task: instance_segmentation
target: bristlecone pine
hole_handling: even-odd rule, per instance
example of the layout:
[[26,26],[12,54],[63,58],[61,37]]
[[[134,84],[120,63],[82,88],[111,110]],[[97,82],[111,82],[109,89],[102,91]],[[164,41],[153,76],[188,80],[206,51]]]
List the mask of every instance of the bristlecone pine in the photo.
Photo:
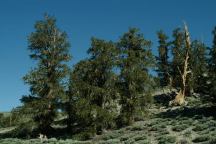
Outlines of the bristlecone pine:
[[183,71],[182,72],[178,66],[178,69],[181,75],[182,81],[181,80],[182,85],[181,83],[181,88],[180,90],[175,97],[175,99],[171,101],[170,101],[169,105],[172,106],[181,105],[185,104],[185,93],[186,85],[187,75],[191,72],[188,67],[189,63],[188,61],[189,57],[189,52],[191,41],[190,43],[190,38],[187,26],[188,25],[184,24],[185,39],[186,47],[186,53],[184,63]]

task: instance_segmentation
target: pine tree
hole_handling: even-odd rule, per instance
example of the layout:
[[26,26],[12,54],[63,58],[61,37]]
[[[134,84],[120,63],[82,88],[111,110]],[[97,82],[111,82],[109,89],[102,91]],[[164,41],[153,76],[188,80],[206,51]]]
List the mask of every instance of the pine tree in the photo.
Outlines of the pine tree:
[[210,53],[211,58],[210,59],[209,63],[210,67],[210,71],[215,72],[216,70],[216,26],[212,32],[213,36],[213,43]]
[[180,87],[181,76],[179,72],[180,71],[178,70],[183,68],[183,63],[184,55],[183,50],[184,52],[184,35],[181,29],[179,28],[178,28],[173,31],[173,36],[174,40],[172,42],[172,54],[173,56],[171,66],[171,72],[173,80],[172,86],[176,88]]
[[158,36],[159,42],[158,40],[159,44],[158,48],[159,56],[157,58],[157,64],[158,70],[157,68],[158,75],[160,79],[160,84],[162,87],[170,85],[171,81],[172,83],[170,72],[170,65],[168,60],[169,56],[168,58],[168,53],[169,43],[167,41],[168,37],[165,35],[163,31],[159,31],[157,34]]
[[122,107],[121,110],[120,120],[121,124],[119,125],[128,125],[133,123],[136,112],[142,108],[151,101],[151,97],[149,93],[150,88],[151,90],[151,85],[149,72],[148,72],[150,67],[153,66],[154,60],[150,47],[151,46],[151,42],[145,39],[141,33],[139,33],[139,29],[133,28],[123,35],[118,43],[118,47],[120,51],[120,66],[121,72],[119,78],[119,87],[121,98],[120,103]]
[[191,84],[195,92],[201,93],[205,92],[203,90],[207,88],[205,88],[206,82],[206,77],[208,73],[207,52],[207,45],[206,47],[204,43],[200,42],[202,41],[194,40],[191,45],[192,53],[190,61],[191,62],[192,80],[191,79],[192,84]]
[[95,130],[93,124],[93,109],[91,105],[90,96],[90,89],[91,91],[90,85],[88,79],[89,69],[91,68],[91,64],[89,60],[85,59],[80,61],[76,64],[71,72],[70,77],[69,83],[68,98],[67,109],[68,117],[68,121],[67,126],[68,124],[68,130],[71,132],[77,128],[73,127],[76,122],[78,126],[82,128],[81,131],[76,131],[73,133],[86,132],[91,133],[95,133]]
[[40,132],[45,134],[49,133],[51,129],[51,125],[54,120],[58,108],[57,106],[62,100],[65,95],[63,81],[68,72],[68,68],[65,62],[70,61],[70,55],[68,54],[69,50],[69,44],[66,33],[59,30],[56,25],[56,21],[54,17],[45,16],[45,20],[37,21],[35,25],[35,32],[31,33],[28,39],[30,53],[31,51],[30,57],[37,62],[37,66],[28,73],[24,78],[24,82],[30,86],[30,96],[24,96],[21,100],[24,104],[24,106],[29,110],[33,117],[33,119],[37,124],[39,128]]
[[183,60],[178,62],[182,63],[182,65],[179,65],[177,68],[179,72],[181,78],[179,82],[180,86],[180,89],[176,96],[174,100],[170,101],[169,105],[181,105],[185,104],[185,97],[190,91],[191,85],[188,85],[191,80],[191,76],[190,78],[189,75],[191,72],[191,62],[190,62],[192,50],[191,52],[191,43],[190,36],[187,25],[185,24],[184,23],[184,28],[183,35],[184,39],[183,40],[184,44],[182,48],[182,52],[176,52],[179,54],[178,56],[181,54],[183,58]]
[[[181,88],[182,84],[181,86],[182,77],[180,71],[183,71],[184,67],[185,57],[187,51],[188,53],[189,58],[188,61],[188,68],[191,69],[191,64],[192,50],[190,47],[188,50],[186,43],[185,31],[183,29],[179,28],[178,28],[173,31],[173,36],[174,40],[173,40],[171,45],[172,53],[173,59],[172,57],[171,67],[172,83],[172,85],[173,87],[178,89]],[[192,83],[192,79],[191,75],[186,76],[188,77],[186,81],[186,94],[189,95],[193,90]]]
[[208,85],[209,89],[209,93],[213,100],[216,101],[216,26],[212,32],[213,36],[213,43],[212,47],[210,51],[209,67],[209,87]]
[[111,107],[114,101],[113,101],[116,97],[115,82],[116,76],[114,72],[114,68],[116,61],[117,53],[115,45],[111,41],[109,42],[100,39],[92,38],[92,42],[91,46],[88,51],[90,58],[82,61],[78,63],[75,67],[71,76],[70,90],[71,94],[70,97],[77,97],[75,102],[77,107],[77,115],[81,118],[80,122],[83,122],[83,125],[87,128],[91,128],[92,132],[97,132],[99,135],[103,129],[107,128],[112,121],[113,121],[114,115]]

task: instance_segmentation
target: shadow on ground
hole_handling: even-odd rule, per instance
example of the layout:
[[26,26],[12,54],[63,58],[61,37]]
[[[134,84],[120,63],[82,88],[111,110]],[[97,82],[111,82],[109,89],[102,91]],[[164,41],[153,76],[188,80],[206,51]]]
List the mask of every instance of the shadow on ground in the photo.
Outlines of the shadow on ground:
[[172,108],[171,108],[164,112],[162,112],[158,114],[156,114],[156,117],[165,118],[173,118],[175,119],[176,117],[180,117],[193,118],[198,119],[204,117],[212,117],[216,118],[216,114],[215,109],[216,111],[216,106],[208,106],[196,107],[192,107],[182,106],[184,107]]
[[160,106],[164,106],[168,107],[169,103],[169,101],[173,100],[175,97],[176,93],[174,92],[170,92],[172,93],[164,94],[156,95],[154,96],[154,100],[155,104],[159,105]]

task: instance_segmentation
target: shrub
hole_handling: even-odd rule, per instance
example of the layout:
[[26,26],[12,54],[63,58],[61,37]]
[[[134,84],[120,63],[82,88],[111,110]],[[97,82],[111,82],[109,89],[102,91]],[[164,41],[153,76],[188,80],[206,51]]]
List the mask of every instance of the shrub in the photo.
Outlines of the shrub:
[[194,122],[194,120],[190,118],[183,121],[183,123],[187,125],[192,125]]
[[55,138],[51,138],[47,140],[50,142],[55,142],[59,141]]
[[105,140],[114,139],[120,136],[121,136],[121,134],[116,132],[112,132],[110,133],[109,133],[105,135],[102,136],[102,139]]
[[212,120],[211,120],[207,122],[207,125],[210,127],[216,127],[216,122]]
[[[0,139],[0,143],[3,144],[15,144],[15,142],[8,138],[6,139]],[[17,144],[21,144],[22,143],[17,140]]]
[[170,122],[170,125],[174,126],[178,125],[178,121],[174,120]]
[[147,140],[140,140],[135,142],[137,143],[135,144],[149,144],[151,143]]
[[209,129],[206,129],[202,131],[201,131],[196,132],[200,135],[209,135],[210,133]]
[[11,132],[11,137],[25,138],[29,138],[33,136],[35,137],[37,132],[35,124],[31,122],[27,122],[29,123],[25,123],[21,124],[15,129]]
[[196,115],[192,118],[194,119],[198,119],[196,120],[201,119],[204,117],[200,115]]
[[135,143],[135,140],[131,138],[130,138],[123,143],[125,144],[131,144]]
[[128,130],[131,130],[132,128],[132,126],[129,126],[124,129]]
[[166,129],[161,129],[159,132],[160,135],[164,135],[169,134],[169,131]]
[[175,143],[176,139],[176,137],[174,136],[162,136],[158,138],[158,144],[164,144]]
[[166,126],[162,124],[160,125],[155,125],[150,128],[151,131],[161,131],[166,128]]
[[128,129],[121,128],[123,129],[116,130],[116,133],[122,134],[126,132],[124,131]]
[[209,140],[209,136],[200,136],[198,137],[197,137],[191,141],[195,142],[194,143],[204,142]]
[[180,139],[182,140],[179,140],[177,144],[191,144],[187,141],[189,140],[184,139]]
[[103,141],[99,142],[99,144],[119,144],[120,142],[120,140],[118,139],[109,139],[111,140]]
[[146,126],[140,125],[134,125],[136,126],[132,126],[130,130],[133,131],[140,131],[146,128],[144,127]]
[[84,132],[86,131],[79,133],[73,136],[73,139],[77,140],[81,140],[82,141],[90,139],[92,136],[93,138],[93,134],[90,132]]
[[126,136],[122,136],[120,139],[120,141],[125,141],[129,139],[131,137]]
[[123,135],[121,138],[120,136],[120,141],[125,141],[129,139],[134,135],[132,134],[127,134]]
[[207,130],[211,131],[215,131],[216,129],[215,127],[211,127]]
[[186,137],[191,137],[192,132],[190,131],[192,130],[188,130],[184,132],[186,133],[182,134]]
[[212,138],[209,140],[209,144],[216,144],[216,138]]
[[160,124],[161,120],[160,122],[161,119],[156,119],[156,120],[150,123],[149,126],[157,125]]
[[193,129],[193,131],[202,131],[208,128],[208,125],[202,124],[198,124],[200,125],[196,125]]
[[212,137],[216,137],[216,130],[212,131],[210,133]]
[[144,135],[138,135],[133,138],[136,142],[137,141],[144,140],[148,138]]
[[187,129],[188,126],[184,124],[182,125],[178,125],[173,127],[172,130],[178,132],[180,132],[186,129]]

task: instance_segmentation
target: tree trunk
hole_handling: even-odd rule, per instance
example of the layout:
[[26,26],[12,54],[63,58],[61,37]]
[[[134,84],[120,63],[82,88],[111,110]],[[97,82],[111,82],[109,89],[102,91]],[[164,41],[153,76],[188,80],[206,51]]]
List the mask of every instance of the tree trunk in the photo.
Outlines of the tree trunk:
[[169,105],[174,105],[174,106],[178,105],[182,105],[185,104],[185,98],[186,84],[187,76],[191,71],[188,70],[189,61],[188,63],[189,56],[190,42],[190,38],[187,26],[185,23],[184,28],[185,32],[185,36],[186,40],[185,39],[186,45],[186,54],[184,62],[183,72],[181,71],[179,67],[178,68],[179,71],[181,75],[182,80],[181,83],[181,88],[179,92],[177,94],[174,100],[170,101]]

